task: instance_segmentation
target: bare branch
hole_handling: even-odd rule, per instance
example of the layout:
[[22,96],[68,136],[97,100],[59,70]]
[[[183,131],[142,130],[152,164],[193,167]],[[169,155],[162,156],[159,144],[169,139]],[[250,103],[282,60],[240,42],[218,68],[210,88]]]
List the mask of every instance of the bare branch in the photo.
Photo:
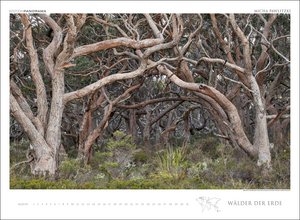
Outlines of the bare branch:
[[142,83],[138,83],[140,84],[137,84],[128,88],[125,92],[116,98],[113,102],[114,106],[115,105],[126,100],[123,99],[128,99],[126,98],[130,97],[130,93],[134,91],[135,90],[136,90],[141,87]]
[[39,14],[39,15],[53,31],[54,35],[52,40],[51,42],[45,50],[44,48],[43,55],[43,59],[45,63],[47,70],[52,77],[54,73],[54,67],[55,65],[54,60],[54,56],[57,51],[58,51],[63,39],[62,32],[62,30],[56,22],[49,16],[45,14]]
[[120,80],[130,79],[138,76],[143,74],[147,67],[146,63],[142,62],[139,68],[136,70],[128,73],[122,74],[121,73],[110,75],[102,79],[101,79],[96,82],[89,85],[83,88],[73,92],[67,93],[64,96],[64,103],[66,103],[72,100],[81,98],[87,95],[92,93],[101,88],[101,87],[113,82]]
[[271,48],[281,57],[288,63],[290,63],[290,60],[281,53],[274,47],[273,42],[271,44]]
[[144,53],[143,56],[144,59],[148,58],[150,55],[157,51],[163,50],[175,47],[178,44],[183,33],[183,22],[181,17],[179,16],[181,15],[173,15],[172,18],[172,26],[173,30],[172,37],[172,41],[163,44],[159,44],[147,49]]
[[252,69],[251,54],[251,52],[249,44],[249,42],[246,37],[244,33],[237,24],[235,19],[234,14],[230,14],[229,17],[231,23],[234,31],[237,35],[241,41],[242,42],[243,50],[244,60],[246,69],[248,70],[247,73],[247,74],[251,74],[252,73],[248,71]]
[[58,56],[56,60],[55,67],[59,69],[66,68],[66,65],[69,64],[74,49],[76,37],[77,35],[77,30],[75,25],[73,16],[69,14],[67,14],[66,17],[68,29],[68,31],[64,40],[63,46],[63,50],[62,51]]
[[239,72],[244,73],[246,72],[244,68],[240,67],[239,66],[225,61],[225,60],[217,58],[211,58],[203,57],[197,62],[198,64],[202,61],[208,62],[211,63],[217,63],[222,64],[231,69]]
[[183,56],[187,51],[195,36],[198,34],[202,27],[203,19],[202,21],[202,17],[203,16],[199,15],[201,20],[200,19],[200,23],[198,27],[194,32],[189,35],[189,38],[187,42],[182,48],[180,52],[181,55]]
[[23,128],[28,136],[28,137],[36,150],[40,150],[41,149],[37,149],[41,146],[48,146],[44,139],[42,135],[33,124],[29,118],[28,118],[19,105],[14,96],[14,95],[11,94],[10,97],[10,109],[11,113],[17,121]]
[[37,51],[35,49],[33,44],[32,29],[31,29],[29,20],[27,15],[23,14],[22,13],[21,18],[22,22],[24,25],[26,29],[25,33],[26,37],[26,45],[29,52],[31,72],[32,78],[36,88],[37,106],[37,117],[45,128],[46,124],[48,108],[47,98],[45,85],[43,81],[42,76],[39,69],[39,63]]
[[277,114],[276,117],[275,117],[270,121],[268,123],[268,127],[270,127],[278,120],[282,117],[284,116],[284,114],[290,110],[290,106],[286,106],[285,109]]
[[123,31],[118,25],[110,23],[106,21],[101,19],[95,14],[94,15],[92,18],[99,23],[105,25],[116,28],[121,34],[123,37],[128,38],[129,38],[127,34],[125,34],[127,33]]
[[85,24],[87,17],[87,15],[85,14],[74,14],[75,19],[76,18],[75,22],[77,33],[80,29],[81,31],[82,26]]
[[268,55],[269,61],[267,65],[262,69],[258,71],[255,75],[255,78],[259,77],[259,75],[265,72],[266,72],[269,67],[271,63],[271,61],[270,57],[268,53],[265,53]]
[[215,16],[215,14],[210,14],[211,19],[213,27],[214,32],[216,35],[219,42],[220,42],[223,49],[224,50],[228,60],[230,63],[235,64],[235,62],[233,58],[230,50],[230,46],[227,44],[223,38],[221,33],[217,25],[217,20]]
[[[290,115],[288,114],[283,114],[278,118],[281,118],[285,119],[290,118]],[[273,119],[279,116],[275,114],[273,115],[267,115],[266,118],[269,119]]]
[[15,82],[11,80],[10,83],[11,94],[14,96],[17,102],[24,113],[31,121],[35,126],[38,131],[43,135],[44,135],[44,127],[39,118],[34,116],[28,103],[23,95],[21,91]]
[[161,43],[161,39],[147,39],[139,41],[134,40],[126,38],[117,38],[115,39],[107,40],[92,44],[82,46],[75,48],[74,53],[72,57],[73,58],[80,56],[85,55],[99,51],[105,50],[122,46],[137,49],[147,48]]
[[245,85],[241,82],[239,81],[237,81],[228,77],[227,77],[223,74],[220,75],[223,77],[223,78],[232,82],[240,85],[244,87],[242,88],[245,88],[247,91],[252,92],[254,92],[250,89]]
[[[271,27],[277,16],[276,14],[272,14],[274,15],[270,15],[268,21],[264,20],[263,20],[265,24],[264,29],[262,34],[258,31],[251,25],[251,28],[261,35],[262,35],[262,39],[261,44],[262,51],[260,55],[256,64],[257,77],[258,76],[260,77],[256,79],[258,80],[257,81],[260,86],[262,85],[265,78],[263,75],[259,76],[258,73],[262,73],[266,68],[263,67],[266,60],[269,55],[267,53],[268,48],[265,44],[269,43],[268,38],[270,31]],[[263,18],[262,15],[261,17]],[[269,63],[270,65],[270,62]]]
[[159,120],[165,115],[170,112],[170,111],[174,109],[183,103],[183,101],[178,101],[180,102],[177,102],[174,104],[170,106],[162,112],[155,118],[152,120],[151,119],[150,126],[151,126],[157,122]]
[[155,23],[149,14],[144,14],[145,18],[146,18],[148,23],[152,30],[155,37],[162,40],[164,39],[163,36],[163,35],[158,29]]
[[139,57],[136,55],[132,53],[127,51],[119,52],[118,52],[116,48],[113,48],[113,51],[114,55],[118,56],[122,56],[125,55],[137,60],[139,60]]
[[264,22],[265,25],[267,22],[267,21],[263,16],[262,14],[258,14],[259,18]]

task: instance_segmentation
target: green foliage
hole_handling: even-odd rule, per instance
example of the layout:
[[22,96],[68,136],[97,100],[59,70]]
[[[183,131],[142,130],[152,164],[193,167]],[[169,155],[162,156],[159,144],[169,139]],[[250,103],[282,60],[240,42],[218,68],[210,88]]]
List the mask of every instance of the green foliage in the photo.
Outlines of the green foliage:
[[26,161],[27,160],[26,155],[29,148],[30,143],[28,140],[22,139],[21,141],[17,142],[12,142],[10,145],[10,166],[14,168],[9,170],[11,171],[10,172],[11,176],[22,176],[25,178],[27,178],[31,176],[31,172],[30,167],[28,163],[24,163],[18,166],[13,166],[16,164],[22,161]]
[[[104,152],[95,152],[91,166],[84,166],[78,160],[72,159],[66,159],[60,163],[58,179],[54,181],[48,178],[37,178],[18,169],[11,172],[10,185],[11,189],[255,189],[259,188],[278,189],[288,189],[290,186],[290,152],[289,147],[283,147],[272,151],[272,165],[273,169],[268,174],[263,176],[255,161],[250,158],[240,151],[216,141],[209,136],[205,137],[203,136],[185,148],[177,147],[172,147],[153,153],[149,153],[146,151],[123,143],[118,148],[112,147],[108,148],[104,148]],[[28,144],[25,140],[11,145],[11,162],[13,164],[19,160],[23,160]],[[127,135],[119,131],[112,139],[113,146],[118,145],[113,143]],[[21,152],[23,156],[18,155]]]
[[157,169],[158,175],[162,177],[163,178],[169,178],[180,179],[185,177],[187,168],[186,152],[184,148],[178,148],[172,149],[174,148],[170,147],[165,151],[157,154],[157,159],[156,157],[157,163]]
[[114,180],[109,184],[108,188],[113,189],[155,189],[160,188],[161,184],[161,183],[157,181],[147,180]]
[[81,160],[75,159],[64,159],[59,166],[59,178],[62,179],[67,179],[74,180],[79,183],[83,183],[83,182],[91,179],[92,171],[92,167],[89,165],[84,165]]
[[89,68],[94,66],[95,64],[95,62],[88,57],[86,56],[81,56],[83,57],[76,58],[75,61],[76,66],[71,68],[70,69],[70,70],[77,71],[83,71]]
[[195,83],[206,83],[206,81],[203,77],[199,76],[197,77],[195,77]]
[[113,138],[109,139],[109,140],[107,144],[107,148],[110,150],[112,150],[120,148],[131,149],[135,149],[136,147],[134,143],[131,135],[126,135],[124,132],[120,131],[115,131],[113,134]]
[[100,164],[102,164],[107,160],[113,156],[113,152],[103,152],[97,151],[99,152],[95,152],[92,158],[90,163],[92,167],[97,169],[98,168]]
[[72,178],[76,176],[77,175],[80,168],[80,161],[76,159],[66,159],[60,164],[59,169],[60,176],[63,178]]
[[107,162],[103,164],[102,167],[109,168],[115,168],[119,167],[119,164],[115,162]]
[[106,162],[101,165],[99,165],[99,170],[100,170],[102,175],[104,175],[110,179],[111,179],[118,176],[119,172],[118,171],[120,167],[120,165],[118,163],[114,162]]
[[[126,179],[132,170],[136,165],[135,159],[139,160],[146,160],[142,156],[138,154],[134,154],[140,152],[138,151],[135,152],[136,146],[133,141],[131,136],[126,134],[121,131],[115,131],[112,138],[109,139],[105,147],[105,152],[96,152],[91,162],[92,167],[100,171],[104,176],[110,180],[113,179]],[[136,158],[134,158],[133,154],[136,155]]]
[[148,158],[149,160],[147,153],[145,151],[141,150],[142,151],[139,151],[133,154],[133,159],[135,163],[142,163],[142,164],[147,162]]
[[188,168],[187,175],[190,177],[198,177],[196,178],[201,179],[201,174],[208,169],[208,163],[204,161],[205,162],[200,162],[193,164]]
[[166,87],[167,83],[166,82],[162,80],[159,80],[154,83],[155,90],[156,88],[159,92],[164,91],[164,90]]
[[21,161],[26,159],[26,152],[29,148],[30,144],[31,143],[27,140],[22,139],[21,141],[17,142],[12,142],[10,145],[10,160],[11,164],[17,162]]
[[77,184],[76,182],[69,180],[61,180],[55,181],[47,180],[43,178],[35,178],[28,180],[16,178],[11,178],[10,181],[10,188],[13,189],[92,189],[97,188],[95,184],[91,182],[87,182],[82,184]]

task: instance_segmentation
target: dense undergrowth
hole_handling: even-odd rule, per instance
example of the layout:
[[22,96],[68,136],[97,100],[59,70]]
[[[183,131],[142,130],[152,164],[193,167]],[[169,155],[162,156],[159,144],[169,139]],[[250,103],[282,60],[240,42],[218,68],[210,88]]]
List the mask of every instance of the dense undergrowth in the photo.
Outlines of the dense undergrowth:
[[55,180],[48,177],[35,177],[30,174],[30,168],[28,164],[23,164],[16,167],[12,167],[16,163],[26,159],[25,154],[28,147],[28,141],[12,142],[10,149],[10,161],[11,165],[10,180],[10,185],[11,189],[288,189],[290,186],[290,154],[289,147],[282,147],[275,146],[272,150],[272,169],[268,175],[262,176],[261,172],[254,161],[248,158],[243,152],[221,143],[216,138],[209,136],[199,137],[191,142],[188,146],[153,146],[148,147],[135,145],[129,135],[125,136],[122,132],[118,132],[109,140],[104,147],[100,147],[95,151],[92,159],[89,165],[83,165],[82,162],[74,158],[64,158],[60,163],[59,170]]

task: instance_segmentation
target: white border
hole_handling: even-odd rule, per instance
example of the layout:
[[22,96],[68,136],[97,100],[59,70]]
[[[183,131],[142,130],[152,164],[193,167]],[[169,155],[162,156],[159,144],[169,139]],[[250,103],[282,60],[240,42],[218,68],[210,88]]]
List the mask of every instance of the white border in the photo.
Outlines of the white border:
[[[245,1],[221,2],[169,1],[139,2],[135,1],[129,2],[122,1],[118,2],[92,2],[40,1],[30,2],[26,1],[12,2],[2,2],[1,7],[1,140],[1,217],[5,219],[52,219],[57,218],[84,219],[107,218],[124,218],[139,219],[143,218],[202,219],[224,219],[228,218],[233,219],[251,218],[256,219],[299,219],[299,213],[299,88],[299,2],[295,1],[291,2],[283,1],[264,2],[260,1],[253,2]],[[292,116],[291,125],[291,177],[291,190],[281,191],[268,191],[216,190],[9,190],[9,100],[9,10],[25,10],[47,10],[47,12],[63,13],[96,12],[100,13],[129,12],[133,13],[148,12],[154,13],[163,12],[194,13],[206,13],[210,12],[221,13],[252,13],[256,10],[287,9],[291,10],[291,39],[292,43],[291,52],[291,66],[292,70],[291,75],[291,112]],[[220,213],[213,209],[203,211],[196,199],[201,196],[221,198],[219,205]],[[229,206],[227,200],[241,200],[252,201],[252,205],[256,201],[281,201],[282,206]]]

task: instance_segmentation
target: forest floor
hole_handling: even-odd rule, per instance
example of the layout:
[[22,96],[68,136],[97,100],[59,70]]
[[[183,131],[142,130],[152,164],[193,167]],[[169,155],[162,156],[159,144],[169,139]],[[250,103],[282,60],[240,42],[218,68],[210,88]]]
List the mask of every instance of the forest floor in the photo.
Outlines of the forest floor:
[[28,164],[24,164],[17,166],[13,166],[17,163],[26,159],[26,153],[29,143],[23,140],[18,142],[12,142],[10,148],[10,162],[11,166],[10,177],[10,188],[13,189],[290,189],[290,153],[289,146],[285,147],[274,147],[272,150],[272,170],[266,175],[262,176],[261,172],[254,161],[250,159],[240,151],[219,142],[215,137],[206,136],[192,141],[192,143],[184,147],[168,146],[138,146],[133,143],[130,138],[114,139],[109,140],[104,147],[94,147],[94,151],[92,159],[88,165],[84,165],[67,151],[68,155],[61,159],[57,176],[54,181],[47,177],[35,177],[30,174],[30,168]]

